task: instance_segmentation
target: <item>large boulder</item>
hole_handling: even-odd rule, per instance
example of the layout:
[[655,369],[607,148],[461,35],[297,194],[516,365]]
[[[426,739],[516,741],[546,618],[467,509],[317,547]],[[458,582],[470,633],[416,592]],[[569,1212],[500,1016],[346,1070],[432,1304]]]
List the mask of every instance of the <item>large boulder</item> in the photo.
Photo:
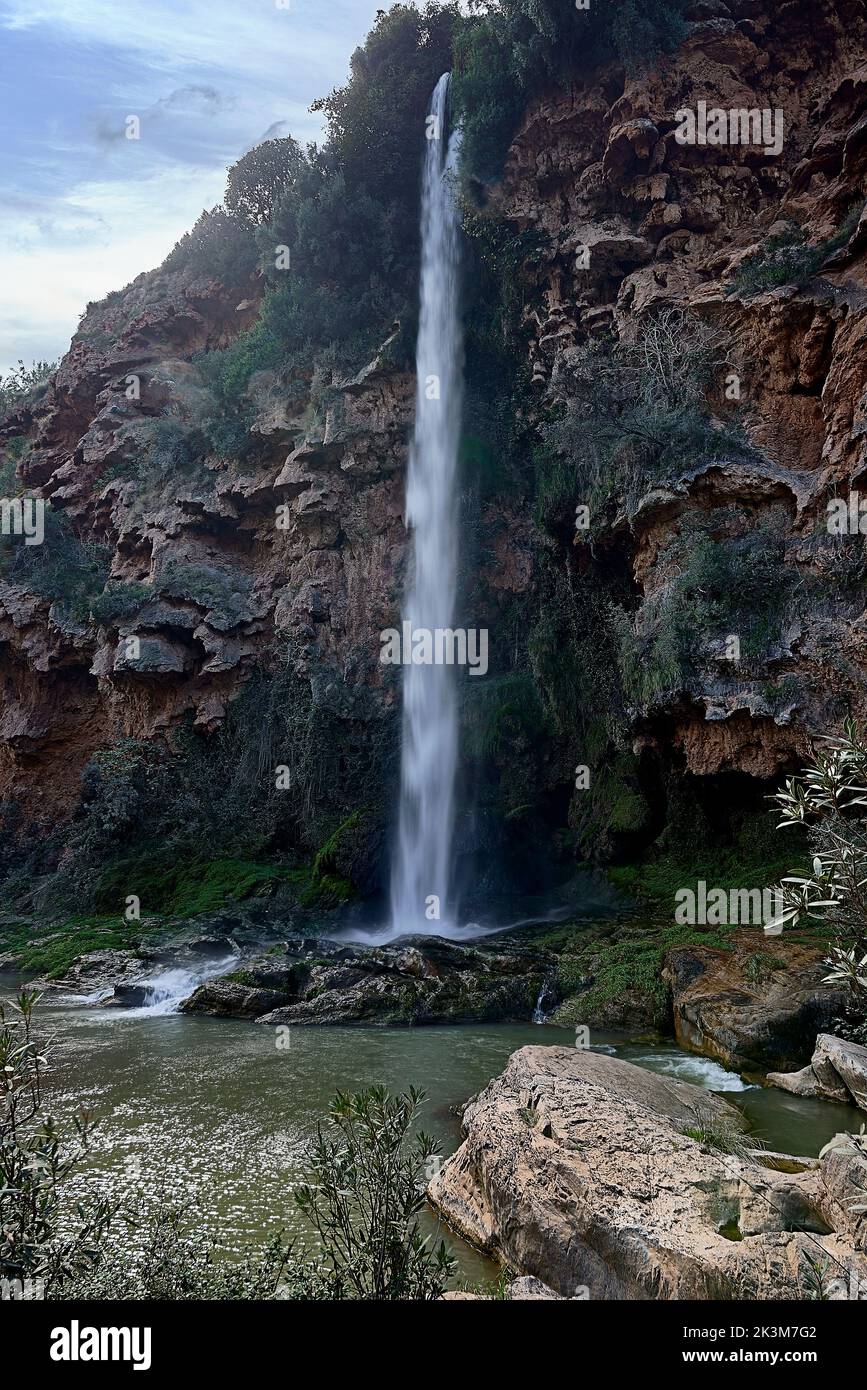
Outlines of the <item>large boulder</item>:
[[796,1299],[809,1297],[817,1257],[833,1268],[867,1274],[853,1221],[824,1181],[822,1164],[791,1174],[763,1166],[738,1145],[734,1111],[726,1102],[698,1088],[655,1075],[614,1058],[566,1048],[532,1046],[514,1053],[504,1073],[465,1107],[463,1144],[429,1186],[429,1201],[458,1233],[521,1275],[533,1276],[562,1296],[613,1299]]
[[767,1081],[780,1088],[799,1095],[856,1105],[867,1112],[867,1048],[829,1034],[822,1034],[818,1037],[811,1062],[801,1070],[791,1073],[774,1072],[767,1075]]
[[675,1035],[681,1047],[715,1058],[733,1070],[779,1070],[809,1061],[817,1034],[827,1030],[846,1007],[844,991],[826,985],[825,949],[762,936],[753,929],[736,933],[730,951],[701,946],[675,947],[665,957],[663,978],[670,984]]

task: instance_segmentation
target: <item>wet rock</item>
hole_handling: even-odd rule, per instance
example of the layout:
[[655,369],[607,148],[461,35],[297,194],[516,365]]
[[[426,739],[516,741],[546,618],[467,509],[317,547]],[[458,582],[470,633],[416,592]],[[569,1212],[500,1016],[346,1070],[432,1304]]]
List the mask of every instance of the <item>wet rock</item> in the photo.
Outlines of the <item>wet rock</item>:
[[179,1011],[183,1013],[206,1014],[218,1017],[245,1018],[256,1018],[279,1005],[284,997],[280,992],[261,988],[224,978],[219,978],[204,983],[197,988],[191,996],[180,1004]]
[[767,1082],[796,1095],[812,1097],[855,1105],[867,1112],[867,1048],[828,1034],[818,1036],[811,1063],[801,1070],[793,1073],[772,1072],[767,1075]]
[[667,952],[662,976],[671,986],[674,1029],[679,1044],[687,1049],[714,1058],[735,1070],[775,1070],[810,1059],[817,1033],[824,1032],[845,1007],[844,992],[825,984],[824,949],[796,945],[782,938],[764,938],[760,932],[747,929],[733,937],[733,949],[727,951],[704,947],[680,947]]
[[[281,954],[243,960],[243,978],[252,995],[222,988],[224,981],[210,981],[199,987],[184,1007],[188,1011],[217,1013],[221,1016],[255,1017],[261,1023],[309,1025],[362,1024],[393,1026],[479,1021],[530,1021],[540,987],[552,968],[552,957],[544,950],[509,944],[464,946],[438,938],[413,938],[390,946],[372,947],[290,937],[280,948]],[[270,992],[275,996],[255,1014],[258,991]]]

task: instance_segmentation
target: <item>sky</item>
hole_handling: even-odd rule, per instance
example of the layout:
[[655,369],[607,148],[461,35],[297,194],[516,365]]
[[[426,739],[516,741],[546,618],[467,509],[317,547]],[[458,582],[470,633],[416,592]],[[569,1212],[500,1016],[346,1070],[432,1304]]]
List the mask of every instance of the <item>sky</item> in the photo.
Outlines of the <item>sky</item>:
[[[226,167],[263,138],[290,133],[303,142],[319,138],[322,118],[308,109],[312,101],[347,80],[350,57],[389,0],[0,0],[0,374],[18,361],[55,360],[65,352],[85,305],[159,264],[201,211],[222,199]],[[140,139],[127,139],[124,130],[129,116],[140,118]]]

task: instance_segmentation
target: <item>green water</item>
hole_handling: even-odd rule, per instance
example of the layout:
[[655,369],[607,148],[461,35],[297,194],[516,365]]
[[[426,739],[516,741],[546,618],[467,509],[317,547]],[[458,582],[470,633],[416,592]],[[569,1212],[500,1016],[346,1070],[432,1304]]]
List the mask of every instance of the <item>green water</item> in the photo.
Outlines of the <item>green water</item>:
[[[422,1123],[451,1153],[460,1142],[458,1107],[502,1070],[511,1052],[525,1044],[574,1044],[571,1031],[536,1025],[490,1025],[405,1029],[295,1028],[285,1049],[277,1048],[275,1029],[247,1023],[171,1014],[127,1013],[45,1000],[39,1012],[56,1041],[51,1091],[55,1099],[80,1100],[99,1118],[92,1161],[79,1186],[136,1193],[145,1205],[186,1197],[198,1199],[204,1225],[220,1232],[228,1249],[236,1251],[276,1230],[303,1231],[293,1208],[293,1189],[305,1177],[304,1147],[334,1092],[382,1082],[395,1091],[413,1083],[427,1091]],[[838,1129],[858,1129],[863,1117],[855,1111],[745,1084],[713,1062],[680,1052],[674,1045],[595,1035],[591,1042],[641,1065],[723,1092],[746,1112],[757,1135],[772,1149],[813,1156]],[[462,1277],[475,1281],[493,1277],[492,1265],[456,1240]]]

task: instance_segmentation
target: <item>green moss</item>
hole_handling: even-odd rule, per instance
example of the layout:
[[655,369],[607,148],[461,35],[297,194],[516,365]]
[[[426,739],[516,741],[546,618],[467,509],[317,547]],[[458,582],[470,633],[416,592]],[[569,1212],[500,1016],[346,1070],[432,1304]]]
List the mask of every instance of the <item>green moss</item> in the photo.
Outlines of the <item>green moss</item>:
[[249,971],[242,970],[226,974],[222,978],[227,981],[250,987],[259,987],[260,983],[255,974]]
[[160,859],[120,861],[101,873],[97,889],[97,905],[102,908],[114,906],[121,910],[127,896],[134,893],[139,899],[144,912],[184,918],[215,910],[228,901],[239,901],[255,896],[264,896],[272,892],[278,884],[289,879],[289,871],[283,866],[238,859],[223,858],[209,862],[167,863]]
[[786,963],[782,958],[767,952],[759,951],[749,957],[744,968],[745,977],[752,983],[761,984],[777,971],[785,968]]
[[46,922],[37,927],[31,922],[18,922],[0,925],[0,952],[15,955],[16,969],[50,979],[62,977],[78,957],[91,951],[116,949],[135,950],[141,945],[142,931],[140,924],[126,922],[118,915],[93,915],[70,918],[60,922]]
[[806,841],[800,830],[777,831],[775,814],[764,811],[742,812],[729,828],[728,843],[714,843],[714,831],[692,794],[685,794],[682,782],[678,785],[679,799],[669,805],[668,823],[663,838],[654,845],[641,860],[606,870],[610,882],[627,896],[669,919],[673,918],[676,892],[703,880],[707,885],[726,890],[772,889],[784,876],[806,865]]
[[343,905],[354,897],[354,888],[349,878],[341,872],[340,860],[347,847],[345,842],[350,833],[362,827],[365,813],[359,809],[343,820],[326,840],[314,857],[312,868],[298,880],[299,902],[306,908],[328,909]]
[[701,881],[726,891],[734,889],[770,889],[795,867],[790,856],[783,853],[776,857],[758,860],[746,857],[738,846],[722,848],[701,858],[674,853],[640,863],[607,868],[606,874],[612,884],[631,898],[673,917],[677,891]]
[[351,900],[354,895],[354,890],[348,879],[336,874],[319,874],[310,877],[306,886],[299,896],[299,903],[305,908],[328,909],[340,906]]
[[[597,1017],[605,1018],[612,1004],[626,1000],[636,1004],[644,1004],[655,1026],[662,1027],[668,1022],[667,988],[660,977],[665,953],[676,946],[700,946],[731,950],[733,929],[721,928],[700,930],[689,926],[674,926],[628,929],[620,938],[601,943],[596,939],[574,953],[565,954],[558,963],[556,988],[564,999],[552,1017],[559,1023],[592,1023]],[[593,980],[589,988],[584,988],[584,980]]]

